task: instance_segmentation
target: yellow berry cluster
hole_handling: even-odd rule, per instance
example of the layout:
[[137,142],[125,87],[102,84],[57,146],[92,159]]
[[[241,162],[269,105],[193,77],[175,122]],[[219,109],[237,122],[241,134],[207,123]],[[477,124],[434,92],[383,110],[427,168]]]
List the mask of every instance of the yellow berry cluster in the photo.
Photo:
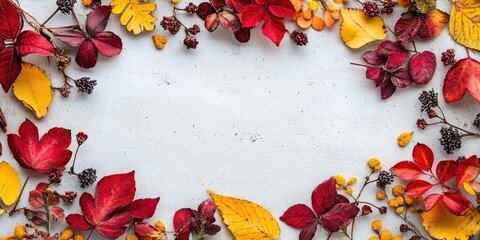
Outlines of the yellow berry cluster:
[[415,205],[422,202],[422,198],[420,197],[416,198],[406,195],[405,194],[405,189],[402,185],[397,185],[392,188],[392,193],[395,198],[391,199],[390,199],[388,203],[390,207],[394,208],[396,213],[399,214],[403,213],[407,207],[410,211],[415,212],[416,210]]
[[380,171],[382,168],[380,160],[376,158],[370,158],[367,162],[368,166],[374,171]]
[[27,229],[28,228],[24,225],[17,225],[15,228],[13,237],[12,235],[0,238],[0,240],[25,240],[29,239],[29,235]]
[[345,181],[345,177],[341,175],[336,175],[334,177],[336,184],[336,188],[339,189],[344,189],[347,194],[351,195],[353,194],[353,190],[350,186],[356,183],[357,181],[357,179],[353,177],[351,178],[347,181]]
[[371,226],[373,231],[375,231],[378,236],[373,236],[368,239],[371,240],[402,240],[402,237],[398,235],[392,236],[392,234],[390,230],[386,229],[382,230],[382,224],[380,220],[375,220],[372,224]]
[[84,240],[84,239],[83,235],[79,234],[75,234],[73,229],[69,228],[70,229],[67,229],[61,233],[60,240]]
[[152,233],[149,237],[142,237],[134,234],[130,234],[126,236],[126,240],[164,240],[168,239],[166,232],[165,226],[163,222],[159,220],[160,221],[156,221],[155,224],[156,231]]

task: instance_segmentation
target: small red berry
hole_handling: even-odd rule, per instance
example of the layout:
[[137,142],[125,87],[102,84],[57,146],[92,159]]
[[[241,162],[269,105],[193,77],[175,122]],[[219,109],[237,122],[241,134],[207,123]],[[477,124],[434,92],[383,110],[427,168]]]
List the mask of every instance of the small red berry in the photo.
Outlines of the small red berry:
[[199,43],[196,38],[190,35],[186,35],[185,39],[184,40],[184,44],[187,48],[188,49],[196,49],[196,48]]
[[442,61],[444,65],[444,66],[453,65],[455,64],[457,60],[455,58],[455,51],[452,49],[447,49],[446,52],[442,52],[441,62]]
[[437,115],[435,111],[431,109],[427,112],[427,114],[429,118],[433,118],[437,117]]
[[381,214],[386,214],[388,210],[386,206],[383,206],[379,208],[380,215]]
[[428,123],[423,119],[418,119],[416,125],[417,123],[417,127],[421,129],[425,129],[428,125]]
[[367,215],[373,212],[370,206],[366,205],[363,205],[362,208],[362,215]]
[[179,31],[181,27],[181,23],[173,16],[170,17],[164,16],[163,19],[160,23],[164,30],[168,30],[172,35],[174,35]]
[[290,36],[295,43],[296,44],[299,46],[305,46],[308,42],[308,38],[307,34],[297,29],[298,30],[294,30],[290,35]]
[[63,197],[62,195],[62,200],[67,203],[71,203],[76,199],[77,195],[77,193],[72,191],[68,191],[68,193],[67,191]]
[[77,133],[76,137],[78,145],[81,145],[88,139],[88,135],[83,132],[78,132],[80,133]]
[[402,232],[406,232],[410,230],[411,229],[407,226],[409,225],[404,224],[401,224],[400,227],[400,231]]
[[194,35],[200,32],[201,31],[200,27],[196,24],[195,23],[192,27],[187,29],[187,30],[189,33]]
[[199,7],[192,2],[190,2],[184,9],[186,12],[192,14],[197,12],[198,8]]
[[369,17],[374,17],[379,15],[380,14],[380,10],[376,2],[368,1],[363,3],[363,10],[365,14]]

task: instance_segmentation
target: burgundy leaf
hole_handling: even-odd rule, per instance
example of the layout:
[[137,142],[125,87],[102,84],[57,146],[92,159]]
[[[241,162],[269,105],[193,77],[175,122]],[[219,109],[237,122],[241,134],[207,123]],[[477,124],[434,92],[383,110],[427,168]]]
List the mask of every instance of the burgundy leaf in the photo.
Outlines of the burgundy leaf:
[[309,207],[304,204],[297,204],[293,206],[286,210],[280,218],[280,220],[284,222],[288,225],[297,228],[301,229],[307,227],[313,220],[314,222],[316,217],[315,214]]
[[147,238],[157,233],[158,233],[158,229],[148,223],[144,222],[134,223],[134,229],[135,233],[141,237]]
[[122,50],[122,42],[120,38],[118,36],[111,32],[106,31],[96,34],[94,38],[90,39],[97,51],[104,56],[110,57],[115,56],[120,54]]
[[210,224],[206,226],[205,225],[204,232],[209,235],[214,235],[220,231],[221,229],[221,227],[215,224]]
[[315,212],[315,213],[319,215],[324,213],[330,209],[335,204],[337,196],[336,186],[335,185],[335,181],[333,177],[331,177],[331,178],[323,182],[316,187],[312,193],[311,199],[313,208]]
[[210,0],[211,5],[216,9],[218,9],[222,8],[226,4],[225,0]]
[[362,57],[366,63],[373,65],[380,65],[385,63],[387,59],[387,58],[385,55],[381,54],[377,54],[377,51],[366,51],[362,56]]
[[56,37],[61,41],[73,47],[77,47],[81,45],[84,41],[85,40],[85,36],[84,33],[78,30],[69,30],[67,31],[63,31],[58,33],[54,33],[55,37]]
[[51,207],[49,210],[50,214],[56,219],[59,220],[63,220],[65,216],[64,214],[64,210],[62,208],[58,207]]
[[49,56],[53,54],[53,49],[49,41],[39,34],[33,31],[28,30],[22,32],[18,37],[15,43],[15,48],[20,56],[23,56],[31,54],[35,54]]
[[209,199],[208,199],[204,201],[198,206],[198,213],[203,216],[207,218],[211,218],[215,216],[214,215],[216,211],[216,207],[213,201]]
[[383,81],[384,80],[386,71],[382,70],[384,69],[380,67],[373,67],[367,66],[366,71],[366,78],[375,81],[376,87],[378,87]]
[[[13,47],[6,47],[0,50],[0,83],[2,87],[6,94],[20,73],[21,71],[21,60],[20,56],[18,56]],[[7,0],[2,0],[5,1]]]
[[411,85],[413,81],[407,69],[402,68],[392,73],[391,78],[391,80],[392,84],[399,88],[404,88]]
[[205,2],[203,2],[199,4],[196,13],[202,20],[204,20],[206,19],[208,15],[215,13],[217,12],[215,10],[211,3]]
[[151,198],[148,198],[144,199],[138,199],[132,202],[126,209],[131,215],[133,218],[140,219],[146,219],[152,217],[155,212],[158,203],[160,199],[161,198],[157,198],[153,199]]
[[394,30],[395,35],[397,39],[403,42],[409,42],[415,39],[423,24],[422,18],[418,16],[416,16],[411,13],[407,13],[402,15],[395,25]]
[[410,53],[407,51],[397,51],[393,52],[388,55],[388,59],[385,64],[385,68],[390,69],[396,69],[400,67],[404,64],[406,63],[410,56]]
[[87,16],[86,25],[86,29],[87,33],[91,35],[95,35],[99,33],[104,31],[108,22],[109,17],[111,13],[111,7],[107,5],[103,5],[105,6],[100,6],[98,7],[94,10]]
[[398,41],[394,42],[390,40],[384,40],[380,45],[377,50],[376,49],[378,55],[387,55],[387,56],[394,52],[408,52],[401,43],[401,42]]
[[296,12],[294,7],[291,1],[279,0],[269,0],[268,9],[270,13],[279,18],[286,18],[292,16]]
[[83,68],[91,68],[95,66],[97,61],[97,52],[91,40],[92,39],[86,39],[80,46],[77,53],[75,60],[78,65]]
[[234,32],[238,30],[242,27],[242,25],[238,16],[230,11],[224,10],[218,14],[218,20],[223,27],[228,31],[230,32]]
[[423,51],[422,53],[412,56],[409,63],[408,67],[413,80],[417,84],[425,84],[429,82],[433,77],[436,67],[436,57],[434,53],[430,51]]
[[301,231],[299,235],[299,240],[312,240],[315,234],[317,227],[317,221],[313,221],[304,228]]
[[243,8],[243,10],[240,15],[240,19],[242,23],[242,27],[244,28],[251,27],[251,28],[255,27],[265,18],[266,12],[264,6],[262,6],[254,4],[249,4]]
[[176,235],[176,239],[179,240],[187,240],[189,239],[190,231],[190,220],[193,216],[191,209],[187,208],[182,208],[175,212],[173,220],[173,224]]
[[436,169],[436,175],[440,183],[444,183],[450,180],[455,176],[457,172],[458,166],[457,162],[453,160],[443,160],[438,163]]
[[87,231],[91,230],[92,227],[82,215],[78,214],[71,214],[66,217],[66,222],[72,227],[83,231]]
[[286,32],[285,26],[283,22],[280,18],[273,16],[271,12],[267,12],[264,17],[265,17],[265,21],[262,27],[262,31],[264,35],[268,37],[271,41],[275,43],[276,46],[280,46],[279,45],[284,36]]
[[210,32],[212,32],[216,30],[219,24],[218,14],[214,13],[209,15],[205,18],[205,28]]
[[4,39],[14,41],[12,40],[16,39],[20,32],[23,27],[23,20],[21,16],[20,12],[13,3],[9,0],[0,0],[0,37]]
[[28,209],[24,209],[24,214],[28,220],[32,221],[35,225],[42,225],[46,223],[47,221],[47,214],[43,211],[35,211]]
[[242,28],[240,29],[234,33],[236,39],[241,43],[245,43],[249,41],[250,39],[250,28]]
[[[353,204],[347,203],[340,203],[335,205],[332,209],[322,216],[320,222],[325,229],[330,232],[334,232],[338,231],[342,227],[347,226],[347,221],[350,219],[355,217],[358,213],[360,209]],[[334,222],[334,225],[329,224]],[[329,223],[327,224],[322,224],[323,223]]]
[[382,83],[380,87],[381,89],[381,98],[383,99],[387,99],[393,95],[396,90],[395,84],[394,86],[390,80],[389,78]]

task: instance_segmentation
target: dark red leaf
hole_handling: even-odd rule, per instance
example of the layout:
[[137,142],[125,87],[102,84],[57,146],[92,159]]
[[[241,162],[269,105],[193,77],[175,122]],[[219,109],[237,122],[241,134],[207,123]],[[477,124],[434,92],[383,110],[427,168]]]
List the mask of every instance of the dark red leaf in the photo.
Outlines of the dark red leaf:
[[15,43],[15,48],[20,56],[23,56],[31,54],[35,54],[49,56],[53,54],[53,49],[49,41],[39,34],[33,31],[28,30],[22,32],[18,37]]
[[434,160],[434,156],[433,152],[427,145],[419,143],[416,143],[418,144],[414,147],[412,155],[414,162],[418,164],[418,165],[422,170],[429,171],[432,169],[433,162]]
[[387,59],[386,55],[381,54],[377,54],[377,51],[366,51],[362,56],[362,57],[366,63],[373,65],[379,65],[384,64],[387,60]]
[[206,225],[204,229],[204,232],[209,235],[214,235],[220,231],[221,229],[221,227],[217,225],[213,224],[208,224],[210,225]]
[[198,206],[198,213],[203,216],[207,218],[213,218],[216,211],[216,207],[213,201],[209,199],[208,199],[204,201]]
[[65,216],[64,214],[64,210],[62,208],[58,207],[51,207],[49,210],[50,214],[57,220],[63,220]]
[[21,59],[15,51],[13,47],[6,47],[0,50],[0,83],[2,87],[6,94],[20,73],[21,71]]
[[188,208],[184,208],[177,210],[174,215],[173,222],[174,229],[176,234],[176,240],[187,240],[189,239],[190,231],[190,220],[193,216],[192,210]]
[[21,16],[20,12],[13,3],[9,0],[0,0],[0,37],[4,39],[14,41],[12,40],[16,39],[20,32],[23,27],[23,20]]
[[85,34],[82,32],[78,30],[67,30],[69,31],[64,31],[57,33],[54,34],[59,40],[73,47],[77,47],[81,45],[85,39]]
[[245,43],[249,41],[250,39],[250,28],[242,28],[240,29],[234,33],[236,39],[241,43]]
[[5,43],[3,39],[1,37],[0,40],[0,50],[1,50],[5,47]]
[[[455,64],[451,67],[447,73],[444,83],[443,90],[444,99],[448,103],[460,100],[464,95],[467,89],[470,84],[478,83],[478,76],[480,76],[480,62],[477,61],[471,58],[466,58],[460,60]],[[469,89],[470,93],[478,100],[480,101],[480,91],[475,91],[475,89]]]
[[249,0],[226,0],[226,5],[233,9],[237,12],[242,12],[243,10],[243,6],[245,6],[251,3],[251,1]]
[[119,37],[115,34],[111,32],[106,31],[97,34],[91,40],[95,48],[101,55],[109,57],[115,56],[120,54],[122,50],[122,42],[120,37]]
[[21,125],[19,129],[19,134],[8,134],[8,143],[11,151],[14,157],[21,166],[25,168],[34,170],[42,174],[49,174],[54,170],[65,166],[71,158],[72,152],[68,148],[71,142],[71,131],[63,128],[53,128],[51,129],[39,139],[38,129],[30,120],[26,119]]
[[449,20],[449,15],[446,13],[437,9],[436,9],[429,11],[425,14],[423,14],[423,24],[418,33],[418,35],[422,38],[426,39],[430,39],[434,38],[439,35],[448,22]]
[[215,13],[208,15],[205,19],[205,28],[210,32],[212,32],[216,30],[219,24],[218,14],[216,13]]
[[347,203],[338,203],[330,210],[321,217],[320,222],[325,229],[330,232],[335,232],[340,230],[340,227],[345,227],[349,224],[348,220],[356,217],[360,209],[353,204]]
[[158,233],[158,229],[148,223],[144,222],[134,223],[134,229],[135,233],[141,237],[149,237],[157,233]]
[[391,172],[396,175],[403,179],[408,181],[413,180],[417,178],[421,175],[423,174],[423,172],[418,165],[413,162],[409,161],[401,161],[396,164],[392,167],[390,169]]
[[78,214],[71,214],[66,217],[66,222],[72,227],[79,230],[83,231],[87,231],[91,230],[92,227],[82,215]]
[[299,240],[312,240],[314,236],[317,229],[317,221],[313,221],[304,228],[301,231],[299,235]]
[[265,15],[265,21],[262,27],[262,31],[264,35],[274,42],[278,47],[286,32],[285,26],[283,22],[280,18],[274,16],[269,12],[268,11]]
[[443,160],[438,163],[436,169],[436,175],[440,183],[444,183],[452,179],[456,175],[458,166],[457,162],[453,160]]
[[294,7],[290,0],[269,0],[268,7],[269,12],[273,14],[275,16],[279,18],[286,18],[292,16],[296,12]]
[[470,207],[470,201],[461,194],[457,193],[455,193],[447,192],[446,194],[445,192],[443,199],[442,199],[445,206],[452,214],[459,216],[465,215]]
[[439,203],[440,203],[443,198],[443,195],[439,194],[431,194],[425,198],[424,203],[425,209],[426,211],[430,211],[432,209]]
[[336,187],[335,185],[335,181],[333,177],[331,177],[331,178],[323,182],[316,187],[312,193],[311,199],[314,212],[318,215],[320,215],[332,208],[336,201],[337,195]]
[[160,199],[161,198],[147,198],[145,199],[138,199],[129,204],[126,210],[130,213],[133,218],[140,219],[146,219],[152,217],[156,210],[156,208]]
[[390,80],[391,79],[384,80],[380,87],[381,89],[381,98],[383,99],[387,99],[393,95],[396,90],[395,84],[394,86]]
[[397,51],[390,53],[388,56],[388,58],[385,64],[385,68],[390,69],[396,69],[400,67],[404,64],[406,63],[410,56],[410,53],[407,51]]
[[431,189],[434,185],[426,181],[422,180],[414,180],[407,184],[406,189],[406,194],[413,197],[419,197],[423,195],[426,192]]
[[251,28],[255,27],[265,18],[266,14],[266,12],[265,7],[255,4],[250,4],[246,6],[244,6],[243,10],[239,16],[242,23],[242,27],[245,28]]
[[367,66],[366,71],[366,78],[372,80],[376,81],[375,82],[376,87],[380,86],[380,84],[384,81],[386,72],[380,67],[373,67]]
[[80,46],[77,53],[75,60],[78,65],[83,68],[91,68],[95,66],[97,61],[97,51],[94,46],[91,40],[92,39],[86,39]]
[[435,72],[436,66],[436,57],[434,53],[430,51],[425,51],[421,53],[413,55],[410,60],[408,65],[411,76],[413,80],[417,84],[426,84],[432,79]]
[[29,192],[29,201],[30,205],[36,208],[44,207],[44,204],[43,193],[48,186],[48,183],[46,183],[42,182],[38,184],[35,189]]
[[242,23],[240,21],[239,17],[235,14],[234,13],[227,10],[224,10],[218,14],[218,20],[223,27],[228,31],[230,32],[234,32],[238,30],[242,27]]
[[211,5],[216,9],[218,9],[222,8],[226,4],[225,0],[210,0]]
[[395,25],[394,30],[395,35],[397,39],[403,42],[409,42],[414,40],[418,34],[423,24],[423,18],[419,15],[414,15],[411,13],[407,13],[402,15]]
[[411,85],[413,81],[407,69],[402,68],[396,71],[391,74],[391,80],[392,84],[399,88],[404,88]]
[[280,220],[284,222],[288,225],[297,228],[301,229],[307,227],[313,220],[314,222],[316,217],[315,214],[309,207],[304,204],[297,204],[293,206],[286,210],[280,218]]
[[88,34],[92,36],[104,31],[108,22],[109,17],[111,13],[111,7],[107,5],[103,5],[105,6],[100,6],[98,7],[94,10],[87,16],[86,25],[86,30]]
[[209,14],[217,13],[216,12],[214,8],[210,3],[206,2],[203,2],[198,5],[198,9],[196,12],[197,15],[203,20],[205,20]]
[[24,209],[24,214],[28,220],[29,220],[36,225],[42,225],[46,223],[47,221],[47,214],[43,211],[35,211],[28,209]]
[[461,161],[458,166],[458,170],[457,177],[456,186],[457,188],[461,186],[464,182],[470,182],[476,179],[478,175],[480,172],[480,164],[478,159],[476,155],[473,155],[466,159]]

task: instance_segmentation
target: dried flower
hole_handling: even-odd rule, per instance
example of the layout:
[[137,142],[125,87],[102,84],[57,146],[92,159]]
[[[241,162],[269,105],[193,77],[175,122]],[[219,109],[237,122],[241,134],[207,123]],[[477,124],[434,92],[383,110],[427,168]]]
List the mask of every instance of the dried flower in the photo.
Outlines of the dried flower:
[[187,34],[185,38],[183,44],[184,42],[184,44],[187,48],[188,49],[196,49],[198,44],[199,44],[199,43],[196,38],[192,36]]
[[392,189],[392,194],[397,197],[398,196],[403,196],[405,193],[405,187],[404,187],[401,185],[395,185]]
[[426,111],[428,112],[430,109],[438,106],[438,93],[436,93],[433,89],[428,91],[423,91],[420,95],[418,99],[422,104],[421,108],[421,112]]
[[410,230],[411,229],[407,226],[409,225],[403,224],[401,224],[399,229],[400,229],[401,232],[406,232]]
[[49,179],[50,183],[60,183],[61,181],[62,173],[63,169],[56,169],[56,170],[50,173],[49,175]]
[[93,92],[95,86],[97,85],[96,80],[89,80],[91,79],[87,77],[83,77],[75,81],[75,84],[78,89],[79,92],[90,94]]
[[385,186],[391,184],[394,180],[394,176],[388,171],[382,170],[379,174],[377,180],[377,186],[381,188],[385,188]]
[[459,133],[458,129],[451,127],[447,127],[449,128],[442,127],[440,131],[441,136],[440,141],[440,143],[443,147],[444,151],[445,151],[449,154],[451,154],[456,151],[460,149],[462,144],[460,132]]
[[474,121],[472,125],[476,127],[476,128],[480,130],[480,113],[476,115],[476,119]]
[[455,51],[452,49],[448,49],[444,52],[442,52],[441,62],[442,61],[444,65],[444,66],[453,65],[456,63],[455,55]]
[[83,132],[78,132],[80,133],[77,133],[76,137],[77,143],[79,146],[81,145],[88,139],[88,135]]
[[14,233],[15,231],[15,237],[20,238],[18,239],[22,239],[26,237],[27,237],[28,233],[27,234],[27,229],[25,225],[16,225],[15,228]]
[[200,27],[196,24],[195,23],[192,27],[187,29],[187,30],[189,33],[194,35],[200,32],[201,31]]
[[57,0],[56,3],[59,9],[63,14],[67,14],[71,12],[76,2],[76,0]]
[[397,3],[392,0],[380,0],[383,5],[383,9],[381,11],[382,14],[391,14],[393,13],[393,9]]
[[383,206],[379,208],[380,215],[381,214],[386,214],[388,210],[389,209],[385,206]]
[[64,196],[61,197],[64,202],[69,203],[73,203],[73,202],[76,198],[77,197],[77,193],[72,191],[67,191]]
[[375,158],[370,158],[367,162],[368,166],[373,170],[377,171],[381,170],[381,164],[379,159]]
[[416,123],[417,127],[423,130],[424,129],[428,126],[428,123],[423,119],[417,119],[417,122]]
[[164,16],[163,19],[160,24],[164,30],[168,30],[172,35],[174,35],[179,31],[181,27],[181,23],[173,16],[170,17]]
[[186,12],[192,14],[197,12],[198,8],[198,6],[192,2],[189,2],[187,6],[184,9]]
[[374,17],[379,15],[380,14],[380,10],[376,2],[371,1],[367,1],[363,3],[363,10],[366,16],[367,15],[369,17]]
[[74,230],[71,228],[69,228],[65,230],[61,233],[60,238],[60,240],[67,240],[71,239],[74,235]]
[[298,30],[294,30],[290,35],[290,36],[295,43],[296,45],[301,46],[305,46],[308,42],[308,38],[307,34],[297,29]]
[[432,109],[428,110],[427,114],[429,118],[434,118],[438,116],[436,112]]
[[367,215],[373,212],[370,206],[366,205],[363,205],[362,208],[362,215]]
[[378,232],[382,229],[382,224],[380,220],[377,220],[373,221],[371,226],[373,231]]
[[384,192],[379,191],[376,193],[376,197],[378,200],[382,200],[386,198],[386,196]]
[[70,90],[71,86],[67,84],[65,84],[60,88],[60,92],[63,97],[68,97],[71,92]]
[[334,178],[337,185],[342,186],[345,184],[345,178],[341,175],[335,175]]
[[91,185],[95,182],[97,177],[96,174],[96,170],[92,168],[89,168],[84,170],[79,174],[77,176],[78,178],[82,188],[83,188],[87,187]]

